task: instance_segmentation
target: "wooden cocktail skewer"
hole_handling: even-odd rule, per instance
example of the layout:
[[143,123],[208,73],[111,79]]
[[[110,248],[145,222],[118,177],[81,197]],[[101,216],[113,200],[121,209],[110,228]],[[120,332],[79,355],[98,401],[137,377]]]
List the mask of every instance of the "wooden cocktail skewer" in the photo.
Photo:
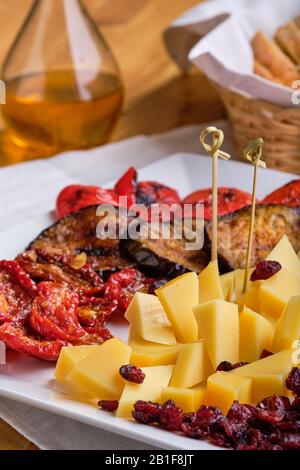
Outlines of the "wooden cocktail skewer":
[[243,293],[246,293],[248,285],[253,242],[254,226],[255,220],[256,198],[257,176],[257,172],[259,167],[266,168],[266,163],[260,159],[262,155],[263,145],[263,138],[258,138],[252,142],[244,149],[243,154],[245,159],[250,162],[254,165],[253,183],[252,194],[252,206],[248,239],[248,245],[247,252],[246,265],[243,288]]
[[[217,239],[218,233],[217,229],[218,215],[218,159],[219,157],[225,160],[227,160],[231,158],[229,154],[219,150],[223,143],[224,137],[223,131],[213,126],[209,126],[201,132],[200,137],[200,141],[207,153],[213,158],[212,173],[212,236],[211,259],[213,261],[217,260]],[[206,140],[209,135],[213,136],[212,137],[212,143],[208,143]]]

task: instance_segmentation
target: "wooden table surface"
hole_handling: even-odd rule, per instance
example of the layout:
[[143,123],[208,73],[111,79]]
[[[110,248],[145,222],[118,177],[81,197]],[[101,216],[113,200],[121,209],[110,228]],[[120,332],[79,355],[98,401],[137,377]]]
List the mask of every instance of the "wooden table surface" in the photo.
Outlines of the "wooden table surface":
[[[170,59],[165,50],[162,40],[162,32],[173,20],[187,9],[197,4],[200,0],[84,0],[85,4],[101,29],[113,51],[120,66],[126,89],[126,100],[122,115],[111,140],[120,140],[140,133],[149,134],[165,131],[179,126],[217,119],[223,116],[223,109],[218,97],[206,79],[200,73],[193,73],[184,76]],[[33,1],[31,0],[0,1],[0,64],[3,60],[8,49]],[[0,419],[0,450],[7,449],[19,450],[24,449],[32,450],[36,447]]]

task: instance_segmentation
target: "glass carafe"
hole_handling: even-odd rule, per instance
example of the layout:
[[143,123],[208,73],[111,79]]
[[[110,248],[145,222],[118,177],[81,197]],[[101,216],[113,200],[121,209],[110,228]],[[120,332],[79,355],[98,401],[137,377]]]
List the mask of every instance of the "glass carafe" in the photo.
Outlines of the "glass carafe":
[[118,67],[112,54],[101,34],[87,12],[81,0],[35,0],[31,10],[8,55],[3,66],[1,77],[6,83],[6,103],[2,108],[7,130],[7,137],[13,145],[10,149],[12,162],[51,155],[65,150],[89,148],[105,143],[109,137],[121,110],[123,99],[123,88]]

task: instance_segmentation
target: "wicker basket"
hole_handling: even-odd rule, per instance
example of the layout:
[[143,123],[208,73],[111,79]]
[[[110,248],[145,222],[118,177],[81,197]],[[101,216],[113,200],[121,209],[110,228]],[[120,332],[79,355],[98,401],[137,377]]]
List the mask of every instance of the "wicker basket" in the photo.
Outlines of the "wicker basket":
[[233,136],[239,153],[252,140],[258,137],[262,137],[264,141],[264,159],[269,167],[300,174],[300,108],[282,108],[264,101],[248,98],[242,95],[215,85],[226,108],[233,132]]

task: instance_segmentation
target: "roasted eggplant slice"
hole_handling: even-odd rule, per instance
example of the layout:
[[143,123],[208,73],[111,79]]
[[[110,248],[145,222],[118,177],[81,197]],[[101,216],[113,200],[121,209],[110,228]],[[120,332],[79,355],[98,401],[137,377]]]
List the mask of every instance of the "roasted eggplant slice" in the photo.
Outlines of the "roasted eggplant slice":
[[186,241],[183,236],[181,239],[175,239],[172,227],[170,233],[170,238],[165,238],[161,236],[161,228],[157,228],[156,236],[153,236],[155,230],[152,225],[152,238],[139,238],[138,240],[128,239],[121,242],[122,246],[142,270],[152,275],[156,273],[172,278],[189,271],[201,272],[208,263],[209,259],[207,253],[203,250],[187,250],[186,245]]
[[[281,205],[267,205],[261,204],[256,207],[255,227],[252,258],[251,265],[254,266],[260,261],[266,258],[276,244],[285,233],[298,253],[300,249],[300,208],[292,208]],[[219,218],[218,225],[218,250],[221,266],[227,269],[245,268],[248,239],[248,233],[250,221],[251,207],[246,207],[242,209]],[[211,233],[212,227],[210,222],[206,226],[206,232],[209,245],[211,242]]]
[[69,260],[82,254],[86,255],[85,261],[94,271],[105,277],[109,274],[134,264],[129,258],[121,254],[119,240],[117,239],[99,239],[96,234],[97,226],[101,219],[96,214],[97,206],[90,206],[81,210],[75,214],[69,215],[41,233],[30,245],[26,251],[18,257],[18,261],[27,272],[36,280],[52,280],[63,281],[76,284],[77,282],[84,286],[90,286],[89,276],[82,273],[80,269],[73,269]]

